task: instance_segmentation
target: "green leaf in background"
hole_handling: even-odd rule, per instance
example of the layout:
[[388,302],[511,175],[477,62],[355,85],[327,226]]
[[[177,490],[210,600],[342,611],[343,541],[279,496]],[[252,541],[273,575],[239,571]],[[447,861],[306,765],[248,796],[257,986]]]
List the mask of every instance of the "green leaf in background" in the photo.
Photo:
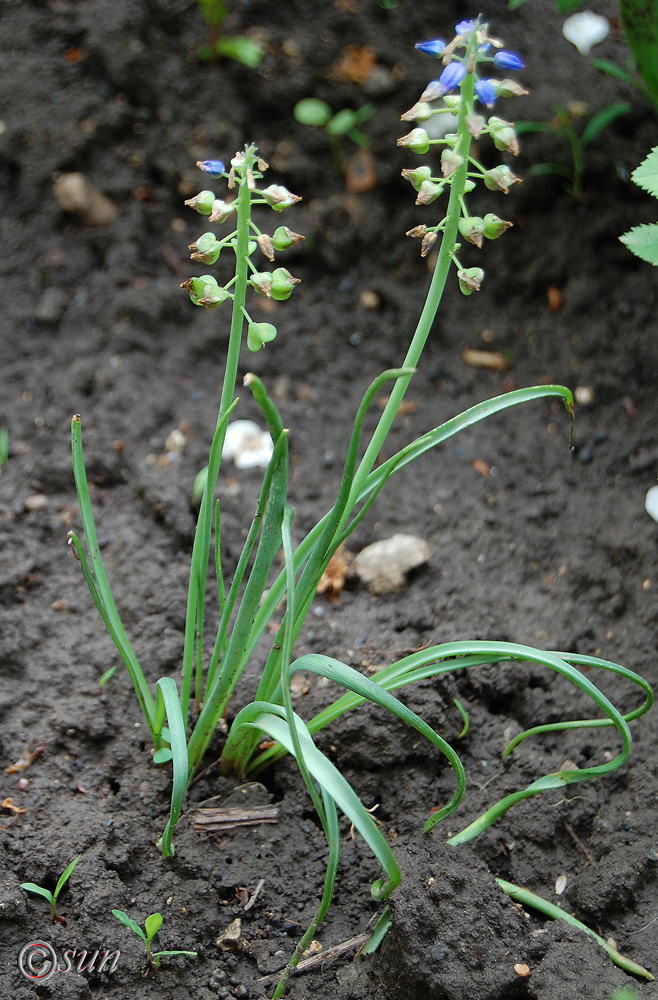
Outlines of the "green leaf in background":
[[216,51],[218,55],[235,60],[250,68],[257,68],[261,63],[264,53],[261,47],[257,42],[245,35],[240,35],[221,39],[216,44]]
[[634,171],[631,176],[634,182],[650,194],[658,198],[658,146],[655,146],[650,153]]
[[583,0],[556,0],[556,5],[557,11],[561,14],[568,14],[576,10],[583,5]]
[[295,119],[298,123],[311,126],[325,126],[333,114],[331,107],[325,102],[316,98],[306,98],[299,101],[295,106],[293,113]]
[[658,266],[658,222],[634,227],[628,232],[620,237],[620,241],[626,245],[635,255],[654,266]]
[[607,106],[592,116],[583,130],[580,141],[580,145],[584,147],[588,144],[601,132],[611,124],[617,118],[629,113],[631,109],[631,105],[625,102]]

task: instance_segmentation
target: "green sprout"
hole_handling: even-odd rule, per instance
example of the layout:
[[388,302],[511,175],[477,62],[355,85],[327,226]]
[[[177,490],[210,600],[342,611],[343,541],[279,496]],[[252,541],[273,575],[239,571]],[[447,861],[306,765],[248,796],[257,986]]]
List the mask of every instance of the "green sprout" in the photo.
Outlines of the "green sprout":
[[[436,261],[425,300],[401,364],[376,376],[364,392],[344,451],[343,470],[333,504],[315,525],[293,543],[294,509],[287,500],[289,475],[288,431],[262,380],[250,372],[243,380],[268,427],[272,448],[257,502],[236,565],[224,565],[220,547],[221,511],[215,496],[228,423],[237,406],[236,387],[241,354],[265,350],[278,334],[275,324],[252,319],[250,295],[269,299],[268,316],[294,293],[299,280],[285,267],[275,266],[275,255],[288,252],[304,238],[279,222],[280,214],[301,200],[282,185],[263,181],[268,166],[254,145],[247,145],[229,161],[205,160],[196,164],[208,179],[227,182],[227,197],[207,188],[185,203],[211,224],[228,225],[225,237],[203,232],[191,246],[192,259],[205,266],[230,262],[223,274],[192,276],[181,283],[194,306],[227,313],[228,343],[216,423],[212,435],[191,558],[180,681],[165,675],[151,688],[120,617],[104,567],[84,463],[80,416],[71,420],[73,467],[86,546],[74,530],[68,535],[94,603],[127,668],[153,744],[153,762],[172,767],[170,814],[159,844],[166,858],[174,854],[173,834],[187,793],[243,675],[258,671],[257,694],[234,717],[221,754],[221,771],[251,777],[289,752],[294,757],[329,844],[325,882],[319,909],[300,941],[273,995],[282,996],[292,971],[325,916],[332,899],[340,856],[339,808],[363,838],[383,871],[370,889],[373,899],[384,903],[401,880],[400,869],[388,841],[341,772],[314,742],[315,733],[366,701],[377,704],[415,729],[452,767],[455,791],[440,809],[430,811],[424,828],[428,833],[459,808],[467,789],[463,762],[449,743],[391,693],[408,684],[485,664],[537,664],[567,679],[591,702],[591,717],[534,726],[515,737],[503,751],[506,757],[527,739],[544,733],[614,727],[617,739],[616,755],[606,752],[602,762],[541,775],[525,787],[504,796],[447,841],[454,846],[478,837],[519,801],[611,773],[626,763],[631,749],[630,723],[650,709],[654,695],[646,681],[628,668],[586,653],[545,651],[517,643],[486,639],[438,643],[396,661],[371,678],[328,654],[295,655],[294,650],[330,560],[367,514],[389,479],[415,460],[483,420],[522,404],[548,399],[562,401],[573,426],[573,401],[570,389],[556,384],[519,388],[474,405],[395,451],[388,435],[422,357],[450,274],[466,297],[480,289],[485,271],[472,263],[490,240],[500,238],[512,225],[489,210],[481,218],[469,204],[476,186],[491,201],[520,180],[504,162],[487,169],[476,157],[473,143],[489,139],[501,153],[518,151],[513,125],[494,114],[485,119],[478,106],[526,93],[514,79],[491,79],[492,71],[524,68],[517,54],[492,48],[487,25],[478,20],[461,22],[449,47],[440,38],[417,45],[422,52],[447,61],[403,119],[416,127],[397,141],[408,153],[424,157],[438,147],[439,157],[403,171],[423,212],[436,201],[435,215],[407,233],[420,241],[421,257],[436,247]],[[290,682],[297,671],[314,672],[345,691],[313,719],[304,720],[294,711]],[[623,714],[594,683],[598,671],[615,674],[640,688],[641,704]],[[433,117],[457,114],[457,126],[439,139],[422,126]],[[212,609],[208,586],[212,553],[216,570],[215,617],[212,631],[207,623]],[[368,418],[375,401],[387,383],[392,387],[372,430]],[[467,712],[457,704],[454,720],[466,734]],[[276,229],[260,219],[274,211]],[[376,932],[381,938],[387,922],[383,916]]]
[[353,142],[362,151],[370,151],[370,142],[360,127],[374,115],[376,110],[373,104],[368,103],[355,110],[345,108],[334,113],[329,104],[317,98],[303,98],[295,106],[292,114],[298,123],[306,126],[323,128],[329,140],[335,165],[340,172],[348,174],[342,151],[341,139],[344,135]]
[[46,888],[30,882],[20,883],[20,888],[35,895],[38,895],[46,899],[51,905],[51,915],[53,923],[57,922],[56,909],[58,898],[63,888],[70,877],[77,863],[82,855],[78,855],[68,866],[61,875],[53,893]]
[[9,437],[7,428],[4,427],[0,427],[0,471],[7,462],[9,455]]
[[568,182],[567,190],[576,198],[582,198],[585,163],[584,150],[598,135],[618,118],[630,112],[631,106],[626,102],[610,105],[599,110],[586,122],[581,131],[577,128],[575,122],[584,113],[584,108],[578,101],[566,108],[556,107],[554,120],[547,122],[523,122],[516,125],[515,130],[518,136],[528,133],[546,133],[557,136],[567,142],[571,150],[572,163],[569,167],[553,162],[536,164],[530,167],[529,174],[534,176],[553,174],[564,177]]
[[117,665],[116,664],[105,670],[99,679],[99,688],[103,688],[107,683],[114,675],[117,669]]
[[111,913],[125,926],[144,942],[148,962],[153,965],[156,971],[159,969],[160,961],[162,957],[181,955],[196,957],[198,952],[182,950],[164,950],[156,952],[152,952],[152,943],[163,922],[163,916],[157,912],[150,915],[144,920],[144,929],[123,911],[114,908]]
[[239,35],[226,37],[222,35],[222,28],[229,13],[229,5],[222,0],[197,0],[198,7],[209,29],[209,38],[208,43],[198,49],[198,55],[202,60],[207,61],[219,58],[229,58],[253,69],[259,66],[264,54],[262,46],[254,39],[247,35]]
[[[621,236],[620,239],[636,256],[658,267],[658,222],[633,227],[630,231]],[[658,146],[656,146],[640,165],[633,172],[631,177],[634,182],[654,197],[658,199]]]

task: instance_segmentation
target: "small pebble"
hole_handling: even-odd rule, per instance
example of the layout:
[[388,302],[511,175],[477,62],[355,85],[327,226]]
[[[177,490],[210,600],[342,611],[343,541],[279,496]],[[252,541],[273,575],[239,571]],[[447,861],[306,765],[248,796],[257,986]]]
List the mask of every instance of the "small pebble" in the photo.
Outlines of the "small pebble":
[[431,549],[426,541],[413,535],[398,533],[389,538],[380,540],[362,550],[354,560],[353,568],[359,578],[371,592],[376,594],[393,593],[400,589],[404,584],[406,573],[428,562]]
[[247,420],[236,420],[228,425],[223,450],[223,458],[232,458],[237,468],[251,468],[256,467],[267,468],[273,452],[273,445],[272,440],[268,432],[261,429],[255,422]]
[[58,322],[61,318],[68,302],[68,298],[65,292],[61,289],[54,287],[50,287],[45,290],[40,297],[35,310],[34,316],[37,322],[43,324],[53,324]]
[[576,403],[581,406],[590,406],[594,401],[595,396],[594,391],[590,386],[577,386],[574,391],[574,398]]
[[658,485],[650,488],[647,493],[645,499],[645,508],[650,517],[658,522]]
[[24,503],[25,509],[29,511],[39,511],[45,509],[48,504],[48,497],[44,494],[35,494],[25,498]]
[[381,297],[377,292],[370,290],[365,290],[360,294],[359,301],[361,306],[368,310],[375,310],[379,308],[381,304]]

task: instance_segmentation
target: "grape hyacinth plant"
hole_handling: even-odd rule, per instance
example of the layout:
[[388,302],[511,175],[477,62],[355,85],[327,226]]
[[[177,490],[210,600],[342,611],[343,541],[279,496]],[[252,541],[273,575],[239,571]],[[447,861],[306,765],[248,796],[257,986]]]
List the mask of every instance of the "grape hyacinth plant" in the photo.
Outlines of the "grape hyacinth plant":
[[[479,252],[488,240],[501,237],[511,224],[492,212],[473,216],[466,201],[479,183],[493,194],[505,193],[520,180],[505,163],[486,169],[472,153],[472,139],[489,137],[497,150],[514,154],[518,147],[512,123],[488,112],[501,99],[526,93],[517,81],[490,75],[522,68],[522,60],[490,35],[481,19],[460,22],[452,42],[426,41],[417,47],[442,62],[442,71],[403,119],[417,123],[398,143],[421,156],[440,145],[439,166],[412,166],[403,172],[417,193],[416,203],[424,207],[449,194],[438,223],[417,225],[408,235],[421,238],[421,255],[437,246],[437,259],[426,300],[402,364],[377,376],[364,393],[345,452],[342,478],[333,506],[296,546],[291,538],[295,511],[288,503],[288,432],[262,380],[249,373],[244,379],[266,421],[274,445],[254,515],[232,577],[222,563],[219,544],[221,511],[215,496],[226,428],[238,404],[235,395],[241,352],[263,350],[277,335],[276,325],[251,318],[248,295],[256,294],[279,303],[289,299],[299,281],[276,257],[304,238],[285,225],[262,229],[259,212],[280,214],[301,200],[281,185],[262,181],[268,166],[251,144],[229,161],[207,160],[197,164],[209,180],[228,182],[226,197],[206,189],[186,203],[212,224],[229,226],[227,236],[204,231],[191,246],[192,259],[208,267],[229,257],[232,273],[226,281],[206,272],[182,282],[193,304],[231,318],[221,394],[191,558],[181,679],[161,678],[152,692],[121,622],[103,566],[84,467],[79,416],[72,421],[73,464],[87,549],[74,531],[69,538],[97,608],[129,672],[152,739],[155,764],[171,762],[173,778],[170,816],[160,842],[164,856],[174,854],[172,837],[185,796],[261,638],[273,632],[254,701],[242,706],[231,722],[220,760],[223,771],[251,777],[287,752],[295,757],[329,845],[325,887],[317,914],[303,936],[273,996],[278,997],[329,907],[340,860],[339,808],[365,840],[384,872],[371,888],[374,899],[385,901],[401,880],[398,865],[386,838],[339,770],[314,744],[314,733],[369,700],[407,722],[448,760],[456,781],[451,800],[429,813],[425,828],[428,832],[458,808],[466,791],[464,765],[450,744],[390,692],[409,683],[478,665],[514,662],[539,664],[567,678],[594,703],[596,718],[540,725],[518,735],[506,748],[505,756],[529,736],[562,729],[616,727],[620,747],[600,763],[541,776],[525,788],[506,796],[448,841],[456,845],[471,840],[525,798],[611,772],[625,763],[631,748],[629,722],[647,711],[653,700],[648,684],[631,670],[595,656],[543,651],[514,643],[483,640],[442,643],[403,657],[371,678],[328,655],[294,656],[294,648],[329,560],[370,509],[389,478],[438,445],[481,420],[519,404],[545,398],[558,398],[572,416],[572,394],[565,386],[545,385],[519,389],[480,403],[428,431],[377,465],[400,404],[418,366],[453,266],[460,289],[467,297],[480,288],[485,273],[462,254]],[[347,692],[313,719],[304,721],[293,709],[290,685],[293,674],[300,670],[324,676]],[[591,680],[594,669],[621,675],[643,691],[643,704],[624,715]],[[215,558],[218,592],[217,618],[209,642],[206,598],[211,550]],[[383,384],[392,383],[389,398],[369,439],[364,441],[364,418]],[[436,140],[423,127],[434,115],[457,114],[456,130]],[[286,610],[279,625],[271,624],[282,601]]]

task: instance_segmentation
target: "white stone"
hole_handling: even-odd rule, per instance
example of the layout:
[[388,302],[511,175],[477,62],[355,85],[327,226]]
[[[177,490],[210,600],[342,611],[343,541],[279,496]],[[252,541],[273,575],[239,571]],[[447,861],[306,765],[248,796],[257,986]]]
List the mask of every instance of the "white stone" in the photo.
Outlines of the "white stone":
[[574,14],[565,20],[563,27],[563,34],[566,39],[576,46],[581,54],[585,56],[589,55],[591,48],[605,39],[609,33],[610,27],[608,19],[591,11],[585,11]]
[[383,539],[364,548],[356,557],[353,563],[353,569],[359,578],[371,592],[378,594],[396,592],[404,585],[406,572],[428,562],[430,551],[427,541],[412,535],[398,533],[388,538]]
[[654,520],[658,522],[658,485],[657,485],[650,488],[646,494],[645,503],[645,508],[647,512]]
[[255,422],[248,420],[236,420],[228,425],[222,454],[222,458],[232,458],[237,468],[252,468],[256,467],[267,468],[273,452],[273,444],[270,434],[259,427]]

